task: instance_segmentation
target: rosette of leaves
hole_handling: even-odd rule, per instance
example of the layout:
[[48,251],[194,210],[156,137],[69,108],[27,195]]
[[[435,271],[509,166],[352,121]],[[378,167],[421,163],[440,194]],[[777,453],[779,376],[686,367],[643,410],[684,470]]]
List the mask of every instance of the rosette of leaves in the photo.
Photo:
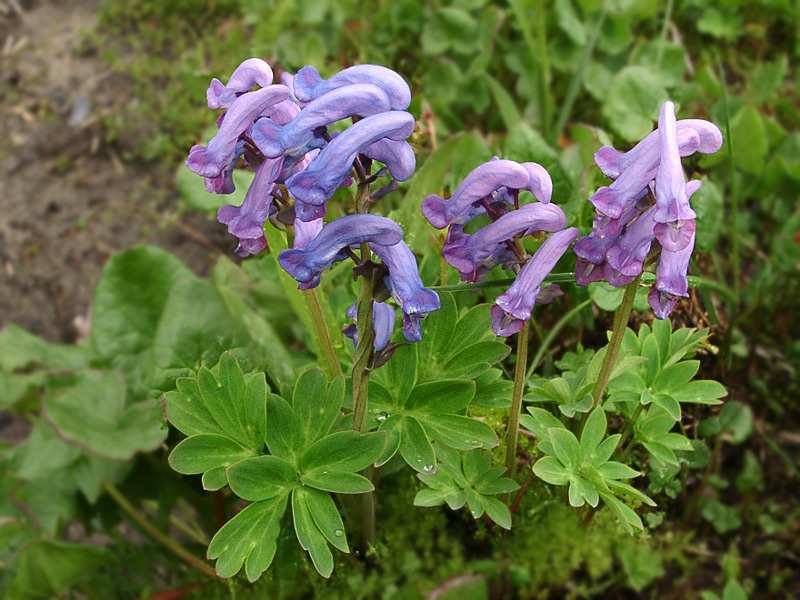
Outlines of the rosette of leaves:
[[486,451],[472,450],[459,453],[450,449],[438,447],[437,452],[439,462],[438,469],[433,473],[418,473],[418,478],[428,486],[417,493],[414,500],[414,506],[428,507],[439,506],[446,503],[451,510],[458,510],[467,506],[473,518],[478,519],[485,514],[493,521],[505,529],[511,529],[511,514],[507,505],[495,496],[515,491],[520,487],[512,478],[502,476],[506,470],[504,466],[493,466],[490,455]]
[[692,443],[685,436],[671,430],[682,417],[681,404],[694,404],[717,405],[727,393],[724,387],[716,381],[694,379],[700,367],[700,361],[691,358],[708,337],[707,330],[696,330],[692,328],[681,328],[672,332],[670,321],[654,321],[652,328],[643,323],[637,336],[630,328],[623,339],[623,352],[628,356],[639,356],[642,360],[633,368],[627,369],[609,385],[608,403],[617,407],[627,416],[634,420],[634,441],[644,446],[652,456],[663,463],[679,465],[674,451],[693,451]]
[[578,507],[588,504],[596,508],[601,498],[629,532],[633,528],[644,529],[641,520],[634,510],[624,502],[624,497],[655,507],[653,500],[625,481],[641,474],[624,463],[610,460],[622,436],[617,434],[606,437],[607,423],[604,409],[598,406],[589,414],[579,439],[554,416],[546,410],[532,407],[528,409],[530,414],[521,416],[521,424],[533,432],[539,441],[537,448],[545,454],[532,467],[534,474],[547,483],[558,486],[568,485],[568,499],[571,506]]
[[494,394],[505,388],[499,380],[499,370],[491,367],[508,355],[510,349],[490,332],[490,305],[478,305],[460,314],[451,294],[441,294],[441,309],[426,317],[423,342],[401,346],[385,367],[375,372],[370,381],[370,417],[379,430],[387,433],[387,444],[377,464],[383,464],[398,453],[409,466],[421,473],[432,473],[437,467],[435,443],[459,450],[495,447],[498,443],[497,436],[488,425],[467,415],[467,409],[479,394]]
[[[208,557],[216,560],[216,570],[221,577],[232,577],[244,567],[247,579],[254,582],[272,564],[283,528],[292,528],[300,545],[309,555],[317,571],[328,578],[333,570],[332,546],[343,552],[349,552],[344,524],[331,493],[358,494],[374,490],[370,480],[358,473],[375,462],[383,450],[385,436],[380,433],[363,434],[349,430],[337,431],[345,390],[344,380],[338,378],[329,383],[319,370],[306,371],[297,379],[290,401],[269,392],[263,373],[244,374],[233,357],[226,352],[215,370],[200,368],[195,376],[178,380],[178,390],[167,395],[169,421],[187,436],[173,450],[168,459],[172,468],[182,474],[201,474],[205,489],[218,489],[228,484],[234,495],[250,503],[219,530],[208,545]],[[290,507],[291,519],[285,516]]]

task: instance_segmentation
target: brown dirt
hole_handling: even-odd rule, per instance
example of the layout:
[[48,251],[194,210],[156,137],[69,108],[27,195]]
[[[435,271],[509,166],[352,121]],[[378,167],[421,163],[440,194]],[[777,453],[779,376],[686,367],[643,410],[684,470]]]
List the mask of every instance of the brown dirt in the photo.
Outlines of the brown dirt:
[[203,273],[221,250],[230,249],[224,230],[204,215],[180,215],[171,172],[161,166],[129,163],[120,158],[125,139],[108,143],[101,121],[128,100],[129,82],[110,71],[100,58],[82,49],[82,38],[95,24],[98,0],[21,2],[21,16],[9,0],[0,0],[0,140],[0,177],[4,186],[0,198],[0,327],[13,322],[49,339],[68,342],[83,334],[93,291],[105,261],[114,253],[139,243],[153,243],[174,252],[198,273]]

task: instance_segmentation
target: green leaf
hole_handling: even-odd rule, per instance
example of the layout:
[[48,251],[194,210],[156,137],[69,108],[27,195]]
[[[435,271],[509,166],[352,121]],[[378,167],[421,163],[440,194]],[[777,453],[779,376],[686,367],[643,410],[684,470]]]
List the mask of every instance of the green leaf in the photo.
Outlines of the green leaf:
[[732,118],[730,124],[730,132],[734,166],[748,174],[758,175],[763,172],[764,166],[768,151],[768,144],[766,128],[761,115],[755,106],[745,105]]
[[660,106],[668,97],[662,81],[652,70],[642,66],[633,65],[625,67],[616,74],[610,85],[603,107],[603,113],[610,124],[625,140],[630,141],[641,139],[651,131]]
[[257,580],[263,572],[267,570],[275,557],[281,521],[286,509],[288,495],[284,494],[267,500],[250,504],[225,524],[214,536],[209,545],[207,553],[208,558],[216,561],[216,572],[222,577],[229,578],[237,574],[244,565],[247,578],[251,583]]
[[23,369],[31,370],[36,368],[59,369],[77,369],[87,366],[91,355],[86,347],[75,345],[54,344],[38,337],[11,323],[0,331],[0,369],[11,372]]
[[432,446],[421,424],[414,417],[404,417],[401,424],[397,426],[402,427],[402,436],[399,449],[401,455],[407,464],[417,471],[424,473],[434,471],[436,464],[436,457]]
[[320,370],[313,369],[303,373],[298,379],[295,385],[293,394],[292,407],[300,421],[303,429],[303,437],[306,444],[311,444],[329,433],[339,415],[344,398],[345,388],[344,378],[338,378],[329,385],[324,375]]
[[313,469],[303,473],[302,478],[303,484],[317,489],[329,492],[347,494],[359,494],[369,492],[374,490],[374,486],[369,479],[361,475],[349,472],[331,471],[320,469]]
[[727,505],[717,500],[708,500],[700,511],[702,515],[714,528],[721,535],[737,529],[741,526],[741,521],[738,508],[733,506]]
[[424,415],[419,414],[417,417],[433,439],[453,448],[464,450],[483,447],[488,448],[497,447],[499,441],[493,429],[487,424],[469,417],[449,414],[443,415],[438,414]]
[[640,518],[631,508],[610,494],[602,494],[602,498],[605,503],[612,511],[627,531],[632,532],[632,528],[643,530],[644,528]]
[[577,439],[571,431],[561,428],[549,428],[548,433],[556,456],[561,463],[570,470],[577,470],[581,463],[581,451],[579,443]]
[[445,371],[451,377],[476,376],[491,365],[504,359],[510,353],[510,349],[504,342],[484,341],[470,346],[451,358],[444,366]]
[[299,419],[286,400],[274,394],[270,394],[267,399],[266,443],[271,454],[287,460],[293,463],[303,446],[303,426]]
[[536,407],[527,407],[529,415],[522,415],[519,422],[527,429],[532,432],[541,440],[549,439],[548,429],[553,428],[564,428],[564,425],[556,417],[546,410]]
[[588,287],[591,299],[597,306],[606,311],[615,311],[621,304],[624,293],[624,289],[614,287],[606,282],[593,282]]
[[227,468],[227,478],[232,491],[241,498],[250,501],[259,501],[274,497],[288,492],[298,481],[297,475],[294,467],[279,457],[263,455],[244,459]]
[[681,419],[681,408],[679,403],[671,395],[658,393],[652,399],[653,403],[662,408],[673,420],[678,421]]
[[729,401],[722,408],[719,415],[719,419],[722,430],[729,436],[731,443],[738,444],[743,442],[750,436],[753,426],[753,417],[752,410],[749,406],[737,401]]
[[517,108],[513,99],[504,86],[491,76],[487,74],[485,77],[491,91],[506,130],[511,131],[522,121],[522,116]]
[[316,569],[323,577],[328,578],[333,572],[333,558],[325,537],[315,523],[309,505],[309,498],[315,491],[304,488],[296,488],[292,493],[292,510],[294,527],[297,538],[302,548],[308,552]]
[[723,403],[719,399],[727,395],[727,390],[720,383],[713,380],[694,380],[669,392],[670,396],[677,401],[683,403],[690,403],[714,405]]
[[379,458],[384,446],[384,434],[379,432],[364,434],[354,431],[343,431],[328,435],[310,446],[303,454],[301,461],[302,472],[325,470],[344,472],[356,472],[361,471],[371,465]]
[[569,481],[569,473],[559,461],[554,456],[546,456],[539,459],[533,466],[533,471],[535,475],[547,483],[554,485],[566,485]]
[[673,465],[677,465],[679,464],[675,455],[672,450],[662,444],[655,442],[643,442],[644,446],[652,456],[665,463]]
[[305,497],[306,504],[316,526],[330,544],[345,553],[349,553],[349,549],[343,523],[338,510],[333,500],[329,494],[312,490],[307,490]]
[[639,476],[641,473],[622,463],[614,461],[608,461],[598,467],[598,472],[602,475],[604,479],[609,479],[613,480],[620,479],[627,479]]
[[227,437],[215,434],[198,434],[186,438],[176,445],[169,456],[169,463],[172,469],[179,473],[188,475],[199,474],[221,467],[225,468],[241,460],[252,456],[253,452]]
[[421,412],[438,414],[445,413],[455,413],[466,409],[475,394],[475,383],[471,381],[446,379],[439,381],[419,384],[412,390],[407,403],[408,408]]
[[580,447],[581,455],[585,457],[591,455],[602,441],[605,436],[607,425],[605,411],[600,405],[590,413],[582,430],[580,440]]
[[502,527],[507,530],[511,530],[512,521],[511,514],[508,506],[497,498],[482,496],[481,501],[486,513],[490,519]]
[[55,428],[64,440],[81,447],[98,456],[118,460],[129,460],[136,452],[153,450],[161,444],[166,437],[167,429],[163,420],[163,410],[157,400],[146,400],[131,404],[127,403],[125,383],[116,371],[81,371],[76,373],[67,387],[49,390],[44,401],[45,417]]

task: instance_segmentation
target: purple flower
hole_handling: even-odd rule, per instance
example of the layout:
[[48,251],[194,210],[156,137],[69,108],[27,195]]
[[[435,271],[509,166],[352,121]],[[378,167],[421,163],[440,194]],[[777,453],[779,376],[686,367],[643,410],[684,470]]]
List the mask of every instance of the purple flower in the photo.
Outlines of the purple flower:
[[223,85],[218,79],[213,78],[207,90],[207,98],[208,108],[213,109],[226,108],[230,107],[239,95],[250,90],[255,84],[263,88],[269,86],[273,79],[273,73],[268,63],[258,58],[249,58],[242,62],[234,71],[228,81],[227,85]]
[[283,101],[288,98],[288,89],[282,85],[270,85],[259,90],[242,94],[232,103],[223,120],[217,133],[209,142],[207,146],[195,145],[190,151],[187,164],[190,169],[200,175],[213,178],[219,176],[230,163],[235,154],[240,135],[247,131],[256,119],[269,107]]
[[656,207],[651,207],[630,224],[628,225],[624,234],[619,237],[606,253],[607,264],[621,277],[635,277],[642,273],[644,263],[654,238],[654,229],[656,224],[654,218]]
[[[267,117],[273,122],[279,125],[286,125],[299,114],[301,109],[299,105],[290,98],[269,107],[261,115]],[[251,127],[250,134],[251,139],[253,136],[253,130]],[[253,127],[262,120],[262,118],[253,125]]]
[[324,204],[349,174],[357,154],[381,139],[403,140],[413,132],[415,121],[409,112],[391,111],[367,117],[357,122],[328,143],[305,170],[290,177],[286,183],[292,195],[301,203],[315,205],[316,211],[306,209],[297,215],[303,220],[320,217],[319,210],[324,214]]
[[221,173],[221,174],[215,177],[204,177],[204,182],[205,188],[209,193],[224,194],[232,194],[235,190],[235,184],[233,180],[233,173],[238,163],[244,152],[244,142],[239,140],[235,148],[233,155]]
[[[717,126],[707,121],[698,119],[687,119],[677,121],[677,136],[681,156],[685,157],[697,152],[708,154],[717,152],[722,144],[722,134]],[[603,146],[594,155],[595,162],[604,174],[611,179],[615,179],[633,163],[645,157],[651,157],[657,150],[660,144],[659,131],[655,130],[649,134],[632,149],[624,153],[609,146]]]
[[694,235],[692,235],[689,243],[683,248],[677,251],[670,251],[666,249],[662,249],[656,273],[656,282],[648,296],[649,303],[657,318],[662,319],[667,318],[677,302],[678,297],[688,297],[688,286],[687,273],[689,264],[694,246]]
[[599,263],[595,263],[581,258],[576,258],[575,273],[576,283],[582,286],[586,286],[592,283],[605,279],[605,260]]
[[236,253],[243,257],[259,253],[266,248],[267,242],[264,234],[263,227],[270,214],[272,207],[272,191],[273,185],[282,168],[283,159],[270,159],[261,163],[256,170],[255,176],[241,206],[226,205],[219,208],[217,216],[219,222],[227,225],[229,233],[238,238],[239,242]]
[[425,287],[421,279],[414,254],[404,242],[400,242],[394,245],[387,245],[369,244],[372,250],[382,261],[389,271],[387,285],[393,297],[404,313],[403,332],[406,339],[413,342],[421,340],[422,336],[420,320],[429,313],[439,309],[441,301],[435,292]]
[[324,225],[323,219],[316,219],[309,221],[303,221],[295,217],[294,224],[294,237],[293,248],[305,248],[311,240],[313,240],[319,233],[322,229]]
[[304,247],[286,250],[279,255],[279,261],[284,270],[300,283],[300,289],[313,288],[319,284],[321,273],[335,262],[347,257],[345,250],[351,245],[367,242],[381,246],[391,246],[401,241],[403,234],[402,229],[388,218],[372,215],[359,214],[345,216],[323,226],[319,234]]
[[267,157],[276,157],[285,154],[292,155],[303,154],[310,148],[323,146],[325,141],[319,134],[319,129],[338,121],[355,115],[366,116],[388,111],[390,107],[389,99],[379,87],[369,84],[354,84],[338,88],[308,103],[291,122],[281,125],[269,120],[259,120],[253,127],[252,138],[259,150]]
[[578,257],[594,264],[602,264],[606,259],[606,254],[609,248],[614,244],[626,225],[643,211],[638,204],[634,203],[628,206],[618,219],[613,219],[601,213],[595,214],[593,228],[591,234],[580,239],[575,243],[573,250]]
[[312,66],[303,67],[293,78],[293,88],[295,96],[302,102],[309,102],[333,90],[347,85],[364,83],[379,86],[389,98],[391,110],[403,111],[409,106],[411,99],[411,93],[407,84],[400,75],[384,66],[366,64],[349,67],[337,73],[327,80],[322,79],[318,71]]
[[578,234],[578,230],[573,227],[555,233],[545,240],[532,257],[519,272],[514,282],[505,293],[499,296],[492,310],[493,328],[496,335],[508,336],[521,330],[525,322],[529,320],[536,301],[542,291],[541,286],[545,278],[552,270]]
[[520,164],[514,161],[499,159],[495,159],[482,164],[469,173],[460,184],[450,199],[446,201],[438,195],[430,195],[422,202],[422,211],[433,227],[441,229],[452,223],[462,222],[470,213],[476,203],[500,189],[519,190],[529,188],[541,202],[548,202],[552,188],[550,177],[544,169],[534,163]]
[[[395,312],[394,308],[385,303],[373,301],[373,329],[375,334],[374,345],[375,351],[381,351],[387,346],[391,338],[393,332],[395,319]],[[358,343],[358,335],[357,324],[350,324],[344,329],[343,333],[352,340],[353,344],[357,347]],[[352,319],[357,319],[357,308],[354,303],[347,311],[346,316]]]
[[490,268],[495,265],[498,250],[502,250],[499,246],[504,242],[522,234],[538,231],[555,232],[566,226],[566,218],[563,212],[557,205],[535,202],[521,207],[502,216],[496,221],[485,226],[472,235],[465,234],[461,226],[451,226],[443,251],[444,256],[448,263],[458,270],[465,281],[475,281],[485,269]]

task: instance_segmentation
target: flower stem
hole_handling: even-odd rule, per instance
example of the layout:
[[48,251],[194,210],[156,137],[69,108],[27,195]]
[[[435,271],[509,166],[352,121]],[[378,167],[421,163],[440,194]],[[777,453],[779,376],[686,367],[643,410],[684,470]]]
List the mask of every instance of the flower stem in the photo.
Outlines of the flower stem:
[[621,304],[615,313],[613,321],[612,334],[593,392],[593,400],[592,409],[600,404],[618,355],[620,346],[626,330],[639,284],[639,276],[626,287]]
[[342,375],[342,369],[333,346],[333,344],[322,306],[318,294],[315,288],[304,290],[304,294],[312,321],[314,333],[318,347],[324,359],[327,375],[332,378],[338,377]]
[[154,539],[195,569],[214,579],[220,579],[216,572],[209,564],[195,556],[175,540],[162,532],[151,523],[146,516],[135,507],[116,486],[107,481],[104,485],[105,490],[124,512]]
[[512,395],[512,403],[506,435],[506,459],[507,475],[513,477],[516,467],[516,460],[519,426],[519,422],[526,377],[528,345],[530,322],[526,321],[522,329],[517,336],[517,348],[513,390]]

